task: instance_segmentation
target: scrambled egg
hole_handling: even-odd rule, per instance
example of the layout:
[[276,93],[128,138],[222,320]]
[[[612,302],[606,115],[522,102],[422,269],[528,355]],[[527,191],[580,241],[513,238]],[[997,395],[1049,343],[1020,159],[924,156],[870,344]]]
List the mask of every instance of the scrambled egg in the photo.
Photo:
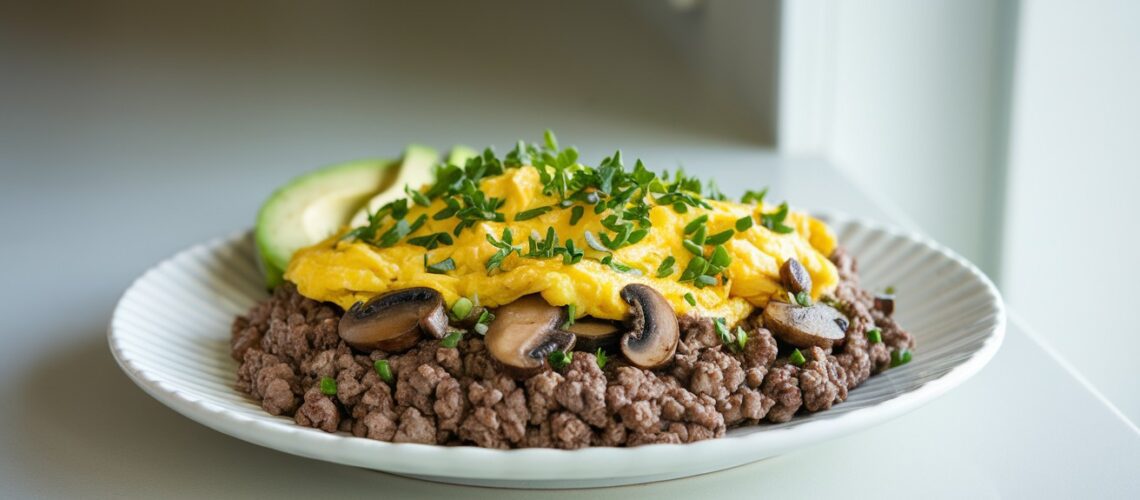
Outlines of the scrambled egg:
[[[462,296],[491,307],[512,302],[522,296],[539,292],[550,305],[574,305],[577,315],[617,320],[625,316],[629,306],[618,296],[621,289],[628,283],[644,283],[656,289],[669,301],[679,315],[694,311],[702,315],[724,317],[730,325],[746,317],[757,306],[764,306],[773,296],[786,294],[780,282],[779,268],[788,258],[796,257],[811,275],[814,299],[834,289],[838,279],[836,267],[827,259],[836,244],[835,236],[825,224],[802,213],[790,212],[785,221],[795,232],[780,235],[756,223],[723,244],[733,259],[724,274],[729,278],[722,284],[700,288],[677,280],[692,255],[682,244],[684,226],[699,215],[708,214],[707,235],[731,229],[739,218],[772,211],[776,208],[708,200],[711,210],[691,208],[683,215],[666,206],[654,206],[649,213],[652,225],[645,239],[614,251],[614,258],[641,273],[622,273],[596,261],[605,255],[585,245],[584,231],[603,232],[602,217],[588,209],[577,225],[570,225],[571,209],[557,209],[525,221],[513,221],[515,213],[545,205],[556,205],[559,199],[543,194],[537,169],[524,166],[484,180],[479,185],[486,196],[506,199],[501,211],[508,222],[483,222],[465,230],[450,244],[430,250],[403,241],[384,249],[361,242],[339,240],[338,236],[296,252],[284,276],[306,297],[335,303],[345,308],[387,291],[421,285],[440,291],[449,305]],[[488,274],[484,264],[497,250],[484,238],[489,233],[497,239],[505,226],[510,227],[516,244],[526,249],[527,237],[535,233],[544,237],[549,226],[554,228],[560,241],[571,238],[585,251],[585,259],[573,265],[563,264],[562,258],[534,259],[512,254],[503,261],[500,269]],[[414,236],[453,231],[456,219],[434,220],[429,216],[445,207],[440,199],[425,207],[412,205],[406,219],[410,221],[427,212],[428,220]],[[427,272],[422,259],[427,252],[430,264],[453,258],[456,269],[440,275]],[[670,255],[677,259],[672,276],[655,278],[659,264]],[[684,299],[691,293],[696,306]]]

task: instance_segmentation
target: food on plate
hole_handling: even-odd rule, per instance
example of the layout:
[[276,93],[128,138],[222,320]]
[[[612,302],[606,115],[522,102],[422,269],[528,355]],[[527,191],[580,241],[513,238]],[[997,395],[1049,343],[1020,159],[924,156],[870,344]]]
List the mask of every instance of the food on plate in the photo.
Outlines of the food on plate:
[[410,146],[401,162],[374,161],[329,168],[301,177],[276,192],[261,210],[256,233],[261,263],[273,296],[234,320],[231,352],[239,364],[237,385],[271,414],[288,416],[301,425],[385,441],[500,448],[614,446],[689,442],[721,436],[735,426],[787,421],[797,414],[827,410],[873,374],[910,361],[915,340],[893,320],[894,290],[876,296],[859,285],[855,262],[824,222],[782,204],[768,203],[766,191],[747,191],[739,203],[730,201],[714,185],[682,173],[655,173],[638,161],[629,168],[618,152],[589,167],[548,132],[541,144],[520,143],[504,156],[457,147],[442,163],[429,148]]

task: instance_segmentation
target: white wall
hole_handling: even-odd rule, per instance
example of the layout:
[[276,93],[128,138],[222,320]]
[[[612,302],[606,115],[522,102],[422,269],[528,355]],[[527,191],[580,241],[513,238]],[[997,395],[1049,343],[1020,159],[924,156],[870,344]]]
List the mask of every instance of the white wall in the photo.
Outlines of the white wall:
[[1140,350],[1137,291],[1140,280],[1140,77],[1140,2],[1120,0],[1088,2],[1026,1],[1021,9],[1010,143],[1010,173],[1006,246],[1003,257],[1006,297],[1012,306],[1134,422],[1140,422],[1140,372],[1135,357]]
[[994,274],[997,270],[1000,191],[1004,131],[1001,117],[1006,68],[1002,28],[1008,16],[1002,3],[989,0],[944,0],[915,2],[911,0],[875,0],[831,3],[832,65],[829,128],[824,146],[836,164],[887,205],[908,216],[916,226]]

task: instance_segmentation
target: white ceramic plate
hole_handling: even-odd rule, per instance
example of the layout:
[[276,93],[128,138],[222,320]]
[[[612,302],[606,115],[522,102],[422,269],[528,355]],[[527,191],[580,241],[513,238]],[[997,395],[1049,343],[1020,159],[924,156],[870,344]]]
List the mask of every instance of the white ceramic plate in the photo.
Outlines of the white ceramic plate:
[[109,333],[110,348],[124,371],[146,392],[178,412],[216,430],[256,444],[307,457],[446,482],[494,486],[541,488],[600,486],[644,482],[695,475],[748,463],[878,424],[921,406],[971,377],[989,361],[1001,344],[1006,320],[1002,300],[991,282],[970,263],[926,238],[858,220],[827,216],[841,241],[859,260],[862,283],[873,290],[892,285],[898,290],[895,318],[915,335],[918,345],[911,363],[875,376],[851,392],[848,400],[825,412],[799,416],[785,424],[752,426],[730,430],[724,438],[683,445],[656,445],[628,448],[591,448],[572,451],[545,449],[504,450],[389,443],[300,427],[288,418],[271,416],[234,388],[236,364],[229,356],[230,325],[233,317],[267,296],[254,262],[254,248],[248,235],[240,235],[195,246],[150,269],[128,289],[115,310]]

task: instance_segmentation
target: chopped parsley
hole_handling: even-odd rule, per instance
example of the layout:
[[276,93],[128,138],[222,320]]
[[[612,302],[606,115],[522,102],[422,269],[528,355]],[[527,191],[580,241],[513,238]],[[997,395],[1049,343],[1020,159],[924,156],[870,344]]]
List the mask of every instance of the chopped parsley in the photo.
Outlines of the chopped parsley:
[[596,361],[598,365],[599,369],[604,369],[607,362],[608,358],[604,350],[600,347],[596,349],[595,355]]
[[572,356],[561,350],[555,350],[548,355],[548,360],[551,366],[555,370],[562,370],[570,364],[572,360]]

